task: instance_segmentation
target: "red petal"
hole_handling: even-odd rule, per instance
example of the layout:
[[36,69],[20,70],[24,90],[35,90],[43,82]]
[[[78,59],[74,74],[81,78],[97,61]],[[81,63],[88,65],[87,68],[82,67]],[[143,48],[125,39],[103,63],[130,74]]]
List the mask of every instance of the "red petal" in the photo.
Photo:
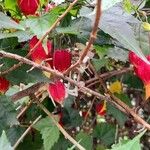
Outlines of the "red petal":
[[129,54],[129,60],[135,67],[139,66],[142,62],[145,62],[137,56],[134,52],[130,51]]
[[0,93],[4,93],[3,94],[8,90],[9,86],[9,81],[2,77],[0,77]]
[[19,8],[22,12],[23,13],[25,14],[23,15],[34,15],[37,9],[39,4],[39,0],[17,0],[17,1]]
[[102,103],[96,105],[96,111],[98,114],[98,115],[102,116],[106,114],[106,108],[105,104],[100,104]]
[[[50,58],[51,58],[52,43],[48,40],[47,42],[48,54],[46,54],[41,42],[40,44],[39,44],[37,48],[33,51],[31,55],[31,59],[35,62],[40,63],[44,60]],[[38,40],[36,36],[34,36],[29,42],[29,46],[31,50],[36,44],[39,40]]]
[[53,83],[51,83],[49,84],[48,91],[50,95],[53,99],[55,101],[61,104],[64,100],[65,98],[65,94],[66,92],[64,83],[60,82],[62,81],[57,81]]
[[[130,62],[134,65],[134,70],[136,74],[144,83],[145,84],[146,84],[150,83],[150,65],[145,62],[138,57],[135,53],[131,52],[129,52],[129,58]],[[147,61],[148,59],[150,62],[150,55],[148,55],[147,57]]]
[[71,53],[67,50],[57,50],[54,52],[53,59],[53,65],[55,68],[57,70],[61,72],[62,72],[68,69],[71,65]]

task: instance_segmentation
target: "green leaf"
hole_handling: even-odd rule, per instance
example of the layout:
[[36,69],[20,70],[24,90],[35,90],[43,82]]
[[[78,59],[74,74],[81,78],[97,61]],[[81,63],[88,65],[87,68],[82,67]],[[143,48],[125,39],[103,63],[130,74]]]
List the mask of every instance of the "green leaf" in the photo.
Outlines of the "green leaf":
[[14,145],[24,132],[25,130],[26,129],[19,127],[21,126],[12,126],[12,127],[7,130],[6,129],[6,134],[8,138],[11,143],[11,145]]
[[108,59],[107,58],[97,59],[94,58],[93,57],[92,62],[96,70],[97,71],[101,70],[100,69],[108,64]]
[[17,32],[7,33],[1,33],[0,31],[0,39],[9,38],[13,37],[17,37],[18,38],[18,42],[23,42],[28,40],[32,38],[33,36],[33,34],[28,31],[15,31]]
[[19,13],[18,12],[17,0],[5,0],[4,3],[5,9],[6,7],[7,11],[8,9],[12,16],[16,15],[15,16]]
[[144,134],[146,132],[144,131],[142,132],[134,138],[131,140],[130,140],[124,144],[123,144],[119,146],[118,145],[114,146],[115,147],[110,150],[114,150],[128,150],[126,149],[131,150],[141,150],[140,139]]
[[17,148],[17,150],[28,150],[26,149],[35,150],[44,150],[43,145],[43,143],[41,135],[39,132],[31,131],[33,132],[31,132],[25,136],[24,141],[23,139],[23,143],[22,141]]
[[[108,114],[113,116],[117,121],[120,126],[122,127],[126,121],[127,120],[127,116],[119,110],[112,105],[111,104],[107,104],[107,112]],[[131,100],[129,99],[127,95],[123,94],[115,94],[117,98],[118,97],[120,99],[129,106],[133,106],[131,104]]]
[[59,139],[57,143],[56,142],[52,148],[52,150],[67,150],[67,148],[71,146],[71,143],[61,134]]
[[62,119],[65,125],[71,127],[76,127],[81,125],[82,121],[82,117],[80,116],[78,111],[77,110],[72,108],[72,105],[74,101],[75,97],[71,96],[70,96],[65,100],[63,112],[64,116],[63,114],[63,119]]
[[18,122],[16,118],[16,111],[13,103],[11,99],[10,98],[3,95],[1,96],[0,97],[0,111],[1,109],[0,114],[0,132],[4,129],[13,125],[19,124],[18,123]]
[[116,131],[115,126],[112,125],[107,123],[100,123],[102,124],[98,124],[94,129],[93,136],[101,140],[102,143],[108,146],[109,145],[113,144],[115,140],[115,133]]
[[52,120],[48,117],[43,119],[42,119],[36,124],[33,126],[38,130],[39,130],[42,135],[42,137],[44,145],[44,149],[46,150],[50,150],[57,141],[58,141],[59,137],[59,130],[56,125],[53,124]]
[[114,107],[113,105],[109,104],[107,104],[107,114],[111,115],[117,120],[118,124],[122,127],[126,121],[127,120],[127,116],[119,110]]
[[51,11],[50,12],[50,13],[45,14],[42,16],[38,17],[34,17],[27,19],[24,21],[22,21],[22,24],[25,24],[23,25],[30,29],[30,31],[36,35],[37,35],[38,39],[40,39],[44,34],[45,36],[45,34],[57,19],[59,17],[60,11],[61,9],[61,11],[64,10],[59,8],[57,9],[59,10],[55,9]]
[[9,142],[7,137],[5,131],[3,131],[1,136],[0,139],[0,149],[3,150],[13,150],[13,147],[11,147],[10,142]]
[[[141,23],[136,19],[136,18],[129,14],[125,13],[121,6],[119,5],[115,5],[115,6],[105,11],[104,11],[99,24],[99,28],[101,28],[104,32],[108,34],[112,37],[120,42],[123,47],[130,50],[134,52],[142,59],[149,64],[149,63],[142,52],[139,44],[137,40],[133,29],[131,25],[136,24],[136,25]],[[82,16],[89,18],[93,21],[94,21],[95,12],[91,12],[91,13]]]
[[123,8],[124,8],[126,12],[131,13],[132,9],[133,11],[133,6],[131,2],[131,0],[123,0]]
[[102,9],[103,11],[108,9],[115,5],[117,3],[121,2],[123,0],[110,0],[108,1],[102,1]]
[[76,140],[79,141],[80,144],[87,150],[92,150],[93,144],[93,140],[91,136],[86,133],[82,132],[80,132],[80,133],[76,135]]
[[9,29],[14,29],[25,30],[25,28],[19,24],[17,23],[13,20],[4,14],[5,13],[0,12],[0,29],[4,29],[2,28]]
[[118,60],[124,62],[128,61],[128,51],[121,48],[115,46],[114,48],[110,48],[108,51],[107,56],[113,59]]

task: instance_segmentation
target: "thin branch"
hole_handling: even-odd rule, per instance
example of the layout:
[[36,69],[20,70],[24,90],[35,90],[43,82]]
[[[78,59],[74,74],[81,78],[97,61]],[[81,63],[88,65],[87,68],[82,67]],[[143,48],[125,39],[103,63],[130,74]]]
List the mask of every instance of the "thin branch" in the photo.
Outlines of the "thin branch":
[[[81,86],[80,82],[77,82],[57,71],[52,69],[45,66],[43,66],[40,64],[35,63],[32,61],[31,61],[28,59],[15,54],[8,53],[3,51],[0,51],[0,57],[5,57],[13,59],[15,59],[22,62],[32,66],[36,68],[41,69],[41,70],[49,72],[54,75],[68,81],[69,82],[77,86],[81,92],[86,93],[84,92],[89,93],[98,97],[99,98],[104,100],[104,99],[111,103],[113,103],[113,99],[115,98],[109,95],[110,94],[105,94],[105,96],[86,87],[82,84]],[[150,130],[150,125],[144,120],[133,111],[132,109],[119,99],[118,98],[114,101],[118,104],[130,114],[131,114],[134,119],[139,123],[141,124],[149,130]],[[120,107],[118,107],[115,105],[118,109]],[[120,109],[121,111],[123,110],[121,109]]]
[[19,144],[21,143],[24,138],[29,132],[32,128],[34,124],[36,124],[41,118],[41,114],[37,119],[36,118],[34,122],[33,120],[33,122],[26,130],[17,141],[14,145],[13,148],[14,149],[16,149]]
[[[111,78],[111,77],[120,75],[133,71],[133,68],[129,67],[130,68],[124,68],[120,70],[115,70],[108,72],[98,75],[98,76],[104,80]],[[95,77],[93,78],[92,78],[86,81],[85,84],[87,85],[94,82],[98,80],[98,79],[99,78]]]
[[[79,0],[74,0],[72,3],[71,2],[69,6],[62,15],[58,17],[58,18],[50,28],[45,34],[44,36],[43,34],[43,36],[35,45],[26,56],[27,59],[31,54],[39,45],[50,32],[55,28],[56,28],[56,27],[61,20],[65,17],[72,8],[78,1]],[[24,63],[20,62],[19,63],[14,65],[10,68],[7,70],[3,72],[0,72],[0,75],[4,75],[7,74],[12,71],[16,69],[22,65]]]
[[58,128],[64,136],[66,138],[78,148],[80,149],[78,150],[85,150],[85,148],[81,146],[78,142],[71,137],[65,130],[55,119],[52,114],[48,111],[46,107],[43,105],[37,100],[37,103],[40,108],[51,118],[53,122]]
[[80,57],[79,56],[79,60],[73,65],[64,72],[64,74],[67,74],[72,70],[80,65],[90,49],[95,40],[97,35],[98,27],[99,24],[102,11],[101,10],[101,0],[97,0],[96,13],[94,24],[93,26],[89,40],[87,43],[88,43],[84,49],[83,50]]
[[11,96],[11,98],[13,101],[13,102],[17,101],[17,100],[22,98],[26,96],[30,96],[29,95],[34,93],[40,88],[44,86],[46,84],[43,82],[39,82],[41,83],[37,83],[26,89],[18,92]]

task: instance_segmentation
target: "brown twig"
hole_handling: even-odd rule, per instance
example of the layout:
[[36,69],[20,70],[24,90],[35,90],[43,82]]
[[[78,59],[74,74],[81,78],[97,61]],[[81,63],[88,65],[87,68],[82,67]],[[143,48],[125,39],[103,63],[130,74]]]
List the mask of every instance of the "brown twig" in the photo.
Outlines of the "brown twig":
[[[124,68],[120,70],[115,70],[101,74],[98,76],[104,80],[108,79],[114,76],[123,75],[121,74],[127,73],[134,70],[132,69],[134,68],[128,67],[130,68]],[[98,80],[97,76],[96,78],[95,76],[94,78],[92,78],[86,81],[85,84],[87,85],[94,82]]]
[[[31,54],[39,45],[50,32],[55,28],[56,28],[56,27],[58,24],[67,14],[78,1],[79,0],[75,0],[71,3],[70,4],[69,6],[62,15],[58,17],[58,18],[54,23],[49,29],[42,37],[35,45],[26,56],[27,59]],[[7,74],[12,71],[16,69],[22,65],[24,63],[20,62],[18,64],[14,64],[13,66],[6,70],[2,72],[0,72],[0,75],[3,75]]]
[[65,130],[55,119],[51,113],[50,113],[46,107],[37,100],[36,101],[38,105],[48,116],[49,117],[51,118],[53,122],[58,128],[64,136],[66,138],[72,143],[80,150],[85,150],[85,148],[81,146],[78,142],[71,137]]
[[[3,51],[0,51],[0,55],[1,57],[5,57],[13,59],[15,59],[22,62],[32,66],[36,68],[41,69],[41,70],[49,72],[54,75],[68,81],[69,82],[77,86],[81,92],[86,93],[84,92],[89,93],[96,96],[101,99],[104,100],[104,99],[111,103],[113,103],[112,98],[114,99],[115,98],[111,97],[109,94],[105,94],[105,96],[86,87],[80,84],[80,82],[77,82],[57,71],[52,69],[45,66],[43,66],[40,64],[35,63],[32,61],[31,61],[28,59],[15,54],[8,53]],[[119,99],[115,99],[116,100],[114,101],[118,104],[124,109],[128,112],[127,113],[131,114],[134,119],[139,123],[141,124],[149,130],[150,130],[150,125],[139,116],[128,106],[120,100]],[[118,108],[119,109],[118,105],[114,105]],[[122,111],[121,108],[120,110]]]
[[78,61],[64,72],[64,74],[67,74],[72,70],[80,65],[90,49],[95,40],[97,35],[98,27],[100,21],[101,13],[101,0],[97,0],[96,13],[94,24],[93,26],[89,40],[87,43],[86,47],[84,48],[81,54],[81,56],[80,56]]
[[33,122],[26,130],[17,141],[14,145],[13,148],[14,149],[18,148],[17,147],[20,143],[20,141],[21,143],[24,138],[32,128],[34,124],[36,124],[41,118],[41,114],[37,119],[36,118],[34,122],[33,120]]
[[18,92],[11,96],[11,98],[13,101],[13,102],[17,101],[17,100],[22,98],[26,96],[30,96],[29,95],[34,93],[41,87],[45,85],[45,83],[43,82],[39,82],[41,83],[37,83],[26,89]]

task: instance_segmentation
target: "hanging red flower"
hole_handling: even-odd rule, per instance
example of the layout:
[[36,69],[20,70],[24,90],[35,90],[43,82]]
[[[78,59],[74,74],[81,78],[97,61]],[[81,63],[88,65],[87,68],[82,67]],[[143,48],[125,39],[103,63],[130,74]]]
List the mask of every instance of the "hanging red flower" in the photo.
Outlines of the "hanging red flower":
[[36,11],[38,8],[39,4],[39,0],[17,0],[17,1],[19,8],[24,15],[34,15]]
[[98,115],[103,116],[106,114],[106,102],[102,103],[100,103],[96,105],[96,111]]
[[62,72],[68,69],[71,65],[71,53],[67,50],[56,50],[53,55],[53,67],[57,70],[61,72]]
[[55,83],[50,83],[48,87],[48,92],[51,98],[52,96],[53,100],[61,104],[62,104],[65,98],[66,91],[64,83],[59,80],[57,81],[53,82]]
[[[42,45],[42,44],[41,42],[35,50],[33,50],[33,52],[31,54],[31,59],[35,62],[39,64],[44,60],[50,58],[52,58],[51,53],[52,48],[52,44],[48,39],[47,44],[48,53],[47,55]],[[39,40],[38,40],[36,36],[34,36],[29,42],[30,51],[33,47],[34,47]],[[50,64],[50,62],[53,63],[51,61],[53,60],[49,61]]]
[[0,94],[3,94],[8,90],[9,86],[9,81],[4,78],[5,77],[0,77]]
[[[146,95],[146,99],[148,99],[150,96],[150,65],[145,62],[134,53],[133,52],[129,52],[129,60],[134,66],[134,70],[137,76],[143,81],[145,88],[146,92],[145,90]],[[150,55],[149,55],[146,57],[149,62],[150,60]]]

